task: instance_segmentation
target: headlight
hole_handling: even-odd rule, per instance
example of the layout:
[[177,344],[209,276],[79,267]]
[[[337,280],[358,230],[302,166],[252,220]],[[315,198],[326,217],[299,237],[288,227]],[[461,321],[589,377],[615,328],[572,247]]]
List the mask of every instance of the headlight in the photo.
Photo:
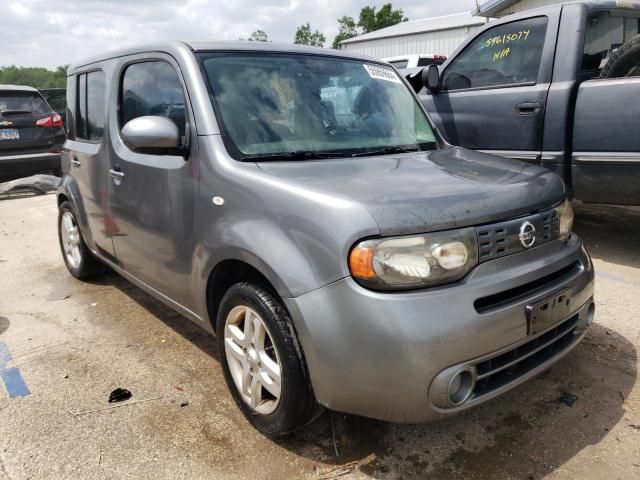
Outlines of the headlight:
[[365,286],[381,289],[402,289],[424,287],[453,282],[462,278],[479,262],[475,228],[464,229],[414,236],[369,240],[358,243],[351,251],[349,257],[349,266],[353,277]]
[[569,200],[565,200],[560,206],[556,207],[556,210],[558,214],[559,230],[559,239],[563,241],[567,240],[572,233],[572,229],[574,218],[574,214],[572,206]]

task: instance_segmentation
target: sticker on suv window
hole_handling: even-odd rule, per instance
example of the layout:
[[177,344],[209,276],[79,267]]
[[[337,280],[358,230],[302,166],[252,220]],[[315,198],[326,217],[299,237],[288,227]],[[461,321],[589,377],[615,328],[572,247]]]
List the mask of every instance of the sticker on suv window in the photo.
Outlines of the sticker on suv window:
[[368,64],[363,64],[363,66],[371,78],[388,81],[396,83],[402,83],[396,74],[392,69],[380,66],[376,66]]

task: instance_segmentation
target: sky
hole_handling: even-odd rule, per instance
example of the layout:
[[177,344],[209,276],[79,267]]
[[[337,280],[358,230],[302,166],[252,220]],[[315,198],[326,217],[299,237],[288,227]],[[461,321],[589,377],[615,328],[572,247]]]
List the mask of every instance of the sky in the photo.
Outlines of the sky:
[[[357,18],[362,7],[370,5],[381,7],[386,1],[380,0],[186,0],[0,0],[0,65],[37,66],[52,68],[117,48],[160,40],[196,40],[209,39],[235,40],[249,37],[252,32],[258,29],[264,30],[272,41],[291,43],[297,26],[310,21],[311,27],[324,33],[329,47],[337,31],[337,19],[345,15]],[[402,8],[409,20],[469,11],[475,7],[475,0],[397,0],[393,2],[394,8]]]

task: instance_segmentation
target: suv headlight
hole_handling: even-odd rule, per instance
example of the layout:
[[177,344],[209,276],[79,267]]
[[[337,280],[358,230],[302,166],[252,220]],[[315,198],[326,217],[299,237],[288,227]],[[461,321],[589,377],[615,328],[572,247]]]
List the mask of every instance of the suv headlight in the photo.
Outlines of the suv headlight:
[[464,277],[478,262],[478,249],[475,228],[465,228],[457,230],[432,233],[423,235],[367,240],[354,245],[349,256],[349,265],[352,276],[360,283],[371,288],[392,290],[425,287],[454,282]]
[[559,239],[563,241],[567,240],[570,236],[572,232],[573,223],[574,219],[574,214],[572,206],[570,201],[567,199],[559,206],[555,208],[558,214],[559,230]]

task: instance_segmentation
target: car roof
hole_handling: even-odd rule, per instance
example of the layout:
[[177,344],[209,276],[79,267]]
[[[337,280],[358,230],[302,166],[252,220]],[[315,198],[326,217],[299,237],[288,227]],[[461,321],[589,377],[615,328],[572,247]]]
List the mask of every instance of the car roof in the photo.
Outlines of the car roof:
[[432,59],[439,54],[431,54],[421,53],[419,54],[409,54],[383,58],[383,61],[387,61],[387,62],[404,60],[416,58],[428,58]]
[[0,84],[0,90],[9,91],[24,91],[37,92],[39,91],[35,88],[28,86],[16,85]]
[[68,71],[70,75],[75,70],[99,62],[130,55],[158,52],[174,53],[217,51],[242,51],[272,53],[296,53],[301,54],[331,56],[367,61],[379,62],[379,60],[367,56],[345,51],[300,45],[268,42],[204,40],[200,41],[172,41],[127,48],[113,51],[78,62],[70,66]]

